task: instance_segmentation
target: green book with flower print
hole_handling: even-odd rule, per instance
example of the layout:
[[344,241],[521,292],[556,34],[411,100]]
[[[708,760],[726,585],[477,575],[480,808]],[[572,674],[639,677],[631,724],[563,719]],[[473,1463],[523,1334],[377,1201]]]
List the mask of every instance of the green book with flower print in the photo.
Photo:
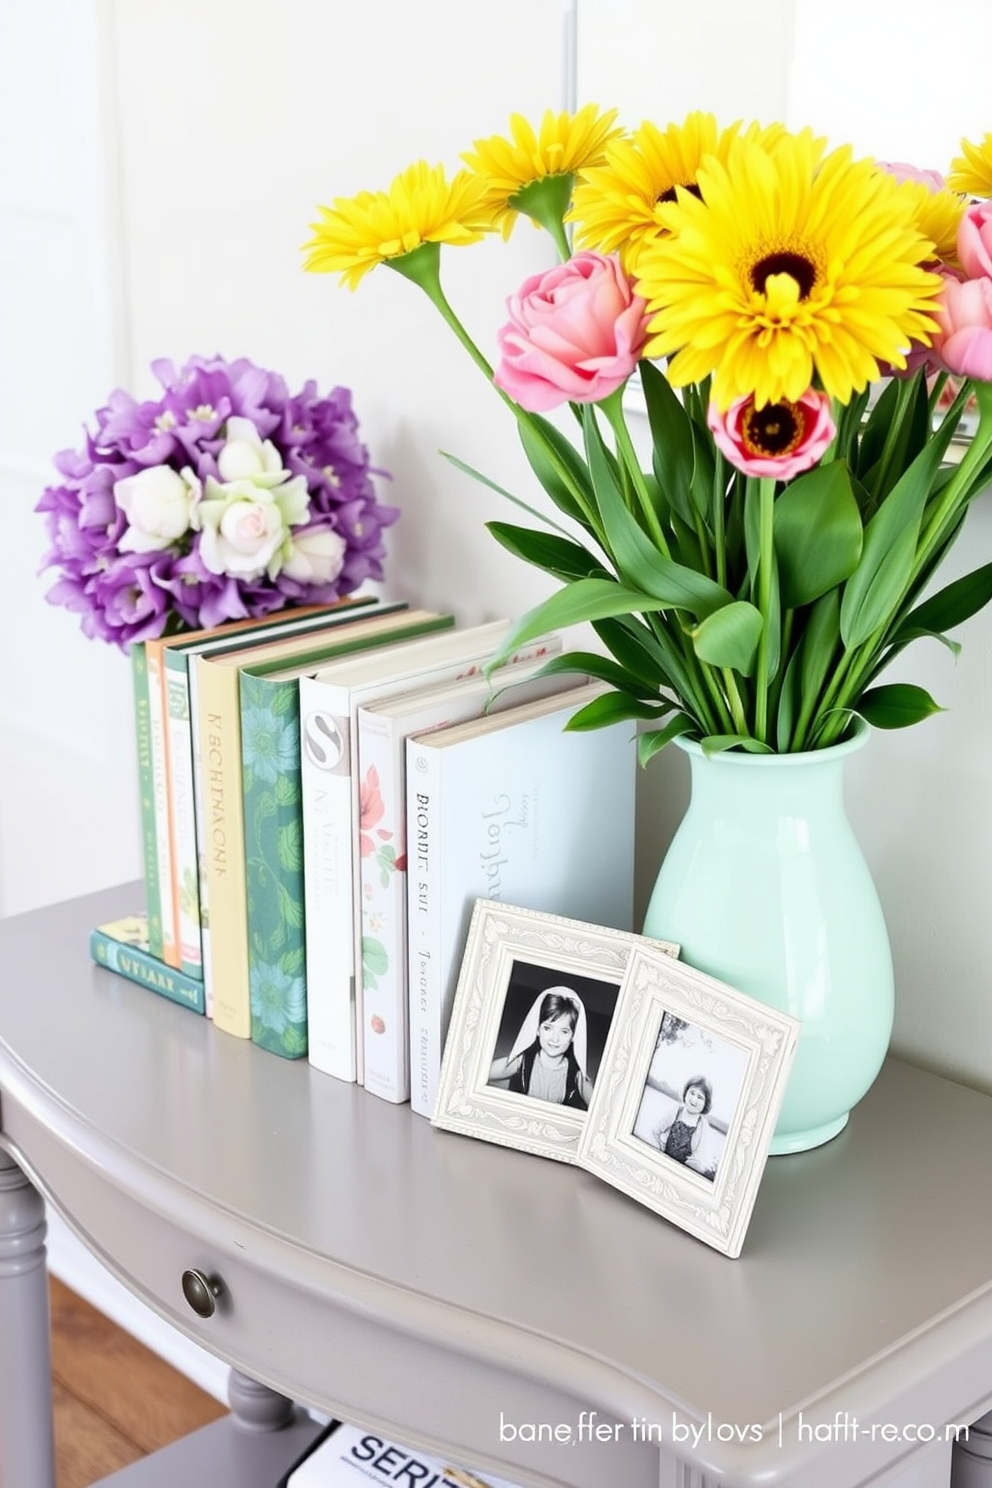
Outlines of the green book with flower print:
[[[298,679],[329,658],[326,647],[319,660],[303,658],[277,672],[245,667],[240,674],[241,747],[251,1040],[265,1049],[291,1059],[307,1055],[307,1023],[304,930],[303,839]],[[351,641],[343,634],[334,654],[384,645],[453,626],[454,617],[416,609],[384,617],[373,633]]]

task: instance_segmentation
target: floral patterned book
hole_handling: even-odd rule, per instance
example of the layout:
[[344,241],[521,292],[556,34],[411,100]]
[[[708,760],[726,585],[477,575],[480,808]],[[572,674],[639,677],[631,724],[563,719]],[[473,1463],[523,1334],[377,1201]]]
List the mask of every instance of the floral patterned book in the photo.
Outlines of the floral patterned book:
[[455,683],[394,697],[358,709],[358,755],[361,784],[360,864],[361,878],[359,900],[364,1024],[364,1084],[369,1091],[397,1104],[410,1098],[409,1021],[406,948],[407,942],[406,737],[474,718],[575,686],[575,673],[559,673],[544,677],[534,675],[561,649],[560,637],[550,636],[528,648],[523,646],[513,662],[487,677],[480,671]]
[[245,666],[271,671],[295,661],[317,665],[322,658],[338,652],[345,641],[352,649],[378,630],[384,615],[407,610],[406,603],[375,604],[370,612],[342,610],[327,618],[318,630],[281,638],[271,637],[248,648],[196,656],[191,683],[191,705],[197,736],[197,751],[202,762],[205,832],[207,847],[204,868],[205,893],[209,904],[209,935],[204,937],[204,970],[215,1026],[245,1040],[251,1037],[245,874],[245,847],[241,760],[240,673]]
[[509,628],[509,621],[501,620],[391,648],[379,656],[334,663],[300,682],[305,873],[309,1059],[316,1067],[341,1079],[361,1083],[364,1070],[364,1042],[362,929],[358,893],[361,881],[361,792],[357,758],[357,713],[361,705],[421,686],[432,686],[478,672],[494,656]]
[[300,679],[333,656],[371,650],[453,625],[453,617],[424,610],[408,610],[367,623],[360,621],[342,628],[337,638],[323,647],[319,658],[311,654],[284,668],[271,670],[259,665],[240,668],[240,724],[248,990],[250,1009],[250,1037],[255,1044],[288,1058],[301,1058],[308,1053],[304,917],[305,913],[300,733]]

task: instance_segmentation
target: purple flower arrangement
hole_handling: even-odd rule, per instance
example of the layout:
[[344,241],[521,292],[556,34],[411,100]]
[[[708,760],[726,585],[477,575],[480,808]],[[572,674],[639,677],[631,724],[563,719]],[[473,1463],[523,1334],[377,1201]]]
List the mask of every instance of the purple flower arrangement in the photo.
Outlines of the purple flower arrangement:
[[340,387],[320,398],[312,381],[291,397],[283,378],[246,360],[193,357],[177,372],[169,361],[157,360],[151,368],[165,390],[158,400],[139,402],[121,389],[111,394],[83,448],[61,452],[53,461],[64,483],[46,488],[36,509],[45,514],[51,546],[42,566],[60,571],[46,598],[80,614],[83,633],[129,648],[131,643],[305,604],[325,604],[357,589],[365,580],[383,578],[383,529],[398,518],[398,509],[377,502],[367,450],[361,442],[349,390]]

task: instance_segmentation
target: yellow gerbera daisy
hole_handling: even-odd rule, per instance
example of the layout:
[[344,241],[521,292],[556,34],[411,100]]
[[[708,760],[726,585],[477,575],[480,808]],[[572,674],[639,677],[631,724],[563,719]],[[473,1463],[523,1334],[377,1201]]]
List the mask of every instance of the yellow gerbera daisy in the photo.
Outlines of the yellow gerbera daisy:
[[404,257],[426,243],[464,245],[478,241],[492,226],[491,218],[482,203],[483,185],[466,171],[459,171],[449,184],[442,166],[432,167],[422,160],[410,166],[394,179],[387,192],[362,192],[352,198],[337,198],[331,207],[320,206],[321,221],[310,225],[315,236],[304,245],[305,269],[316,272],[337,272],[352,290],[375,265]]
[[980,145],[976,145],[966,140],[961,141],[962,156],[954,158],[946,184],[953,190],[972,195],[983,197],[992,197],[992,133],[986,133]]
[[641,250],[637,263],[638,291],[648,302],[650,336],[646,356],[670,356],[669,381],[680,386],[713,374],[713,396],[724,411],[737,398],[753,394],[758,409],[768,402],[797,401],[818,376],[826,392],[844,402],[878,375],[880,361],[902,368],[911,341],[928,343],[935,323],[928,312],[942,280],[921,266],[933,249],[915,226],[913,198],[871,161],[852,162],[849,146],[821,158],[819,143],[807,133],[780,137],[770,149],[752,139],[736,139],[726,164],[710,157],[698,173],[702,200],[684,192],[659,210],[667,235]]
[[604,165],[583,167],[566,220],[577,224],[576,241],[581,248],[594,248],[605,253],[618,252],[628,273],[641,246],[665,232],[658,213],[661,206],[674,199],[677,185],[698,194],[697,173],[702,160],[712,153],[723,159],[737,126],[719,133],[715,116],[698,111],[690,114],[682,125],[671,124],[663,131],[647,120],[627,138],[615,138],[606,144]]
[[925,183],[906,181],[901,187],[913,200],[916,226],[923,237],[929,239],[934,245],[934,256],[946,263],[957,264],[957,233],[959,224],[967,205],[967,199],[958,192],[946,188],[931,190]]
[[510,121],[511,137],[495,136],[474,141],[472,150],[463,154],[462,159],[486,187],[486,205],[492,211],[495,224],[508,238],[522,204],[519,199],[526,188],[553,177],[564,178],[564,202],[566,206],[575,172],[602,162],[605,144],[621,132],[614,124],[616,110],[601,112],[596,104],[587,104],[575,113],[546,111],[536,134],[530,123],[519,114],[512,115]]

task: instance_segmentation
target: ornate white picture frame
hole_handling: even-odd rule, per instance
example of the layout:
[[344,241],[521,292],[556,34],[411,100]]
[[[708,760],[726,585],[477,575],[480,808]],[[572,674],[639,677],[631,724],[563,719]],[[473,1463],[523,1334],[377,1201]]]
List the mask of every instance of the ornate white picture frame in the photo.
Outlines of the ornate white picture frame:
[[574,1162],[589,1100],[594,1094],[619,995],[631,956],[638,947],[650,945],[657,956],[677,956],[678,946],[587,923],[479,898],[473,911],[447,1033],[433,1125],[558,1161]]
[[586,1120],[581,1131],[577,1159],[578,1165],[730,1257],[740,1255],[796,1047],[800,1022],[642,944],[631,954]]

